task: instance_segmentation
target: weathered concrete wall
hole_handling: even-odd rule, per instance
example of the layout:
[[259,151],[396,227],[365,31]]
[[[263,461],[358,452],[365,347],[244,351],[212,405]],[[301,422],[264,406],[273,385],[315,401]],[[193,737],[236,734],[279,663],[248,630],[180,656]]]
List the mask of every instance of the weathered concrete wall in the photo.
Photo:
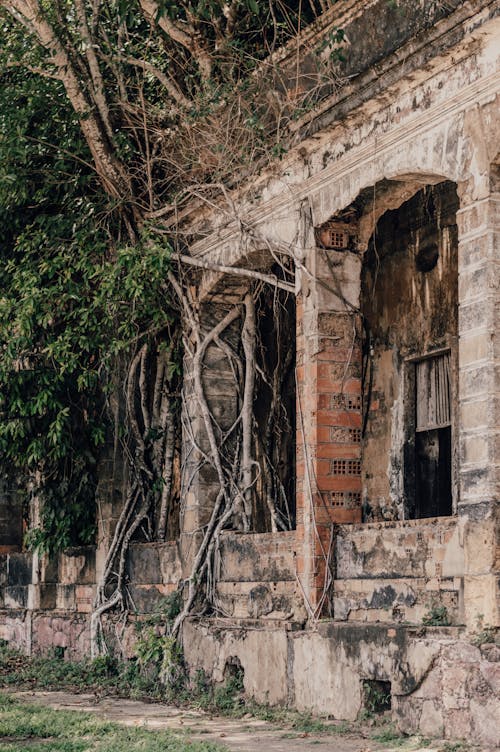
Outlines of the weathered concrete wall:
[[153,612],[160,598],[167,595],[176,590],[182,577],[181,560],[179,554],[179,546],[177,542],[169,542],[158,544],[136,544],[131,546],[128,558],[127,572],[130,582],[129,588],[132,600],[136,609],[140,613],[148,613]]
[[486,624],[500,628],[500,559],[499,552],[500,530],[500,505],[498,501],[494,501],[467,507],[461,515],[465,521],[464,542],[465,564],[464,593],[465,623],[472,629],[476,626],[478,621],[483,620]]
[[192,670],[203,669],[215,681],[223,681],[225,668],[237,658],[243,669],[245,692],[259,702],[294,705],[298,709],[327,715],[336,719],[355,720],[364,707],[363,682],[376,680],[390,683],[393,718],[402,730],[440,737],[474,739],[481,743],[494,746],[500,743],[500,648],[490,643],[477,648],[465,640],[461,630],[453,627],[413,628],[403,626],[320,623],[315,630],[293,631],[281,626],[263,629],[251,623],[235,628],[227,620],[189,621],[184,634],[185,655]]
[[80,613],[90,613],[95,595],[96,571],[96,549],[90,546],[68,549],[58,557],[57,577],[56,609],[63,611],[76,611]]
[[0,639],[5,640],[13,647],[28,655],[49,653],[55,648],[62,649],[64,657],[71,660],[80,660],[90,655],[90,625],[88,614],[82,613],[51,611],[39,611],[28,609],[13,609],[0,612]]
[[15,609],[28,607],[30,587],[32,584],[32,554],[19,552],[6,554],[0,556],[0,604],[5,608],[10,608]]
[[[28,654],[44,652],[53,647],[65,648],[65,657],[76,659],[88,657],[90,653],[90,617],[96,592],[96,560],[98,553],[93,545],[65,550],[51,563],[44,557],[39,558],[27,553],[13,553],[0,556],[0,636]],[[139,614],[148,614],[155,610],[160,598],[176,589],[182,575],[177,542],[169,542],[161,544],[133,544],[130,548],[127,565],[130,595]],[[132,656],[132,649],[126,644],[126,654]],[[115,632],[111,619],[110,634]]]
[[296,537],[294,531],[275,534],[258,534],[244,535],[227,532],[223,533],[218,560],[219,577],[216,586],[217,606],[223,613],[236,619],[286,620],[290,619],[296,622],[304,622],[307,616],[296,575]]
[[257,702],[284,705],[288,702],[288,682],[287,678],[288,650],[287,633],[283,626],[269,627],[262,629],[253,621],[235,628],[226,620],[217,620],[213,626],[209,621],[199,623],[192,621],[186,624],[183,636],[184,655],[192,672],[201,669],[216,682],[223,682],[226,666],[231,665],[236,657],[244,670],[244,688],[249,697],[253,697]]
[[30,631],[31,652],[35,654],[49,652],[55,648],[62,648],[65,659],[78,660],[90,654],[90,625],[88,616],[83,613],[69,615],[64,613],[55,612],[51,613],[35,612],[32,617]]
[[[322,14],[317,21],[304,30],[299,44],[294,40],[280,52],[281,69],[279,79],[275,84],[281,94],[288,94],[292,102],[298,86],[302,90],[313,91],[317,99],[328,99],[317,106],[316,110],[345,106],[338,84],[338,80],[363,77],[364,83],[373,81],[373,67],[385,67],[388,61],[400,48],[409,43],[418,49],[420,45],[417,35],[446,20],[461,4],[461,0],[455,0],[445,3],[435,0],[416,2],[409,0],[400,0],[396,3],[389,3],[385,0],[364,0],[360,2],[337,0],[335,7]],[[341,59],[332,64],[329,56],[332,48],[329,44],[333,22],[335,30],[342,29],[345,35]],[[314,118],[316,113],[301,118],[306,122]],[[467,18],[467,10],[460,16]],[[460,38],[460,31],[456,29],[456,36]],[[336,75],[332,76],[333,68]]]
[[[437,650],[431,667],[416,690],[410,694],[401,694],[394,697],[394,715],[401,730],[420,733],[425,736],[460,738],[494,748],[500,746],[500,650],[498,646],[490,643],[477,647],[465,642],[440,639],[437,643]],[[416,643],[415,650],[432,645],[431,638],[427,637]]]
[[465,563],[464,544],[464,521],[453,518],[377,523],[341,527],[335,543],[336,577],[333,588],[334,618],[342,620],[410,622],[420,624],[424,616],[435,606],[445,606],[451,623],[460,624],[464,623],[464,607],[463,598]]
[[31,627],[32,613],[25,609],[10,609],[0,611],[0,639],[4,640],[12,646],[26,654],[31,654]]
[[[96,591],[96,549],[90,546],[70,549],[59,555],[57,562],[42,565],[42,575],[33,585],[33,556],[24,552],[0,556],[0,622],[3,626],[2,636],[28,652],[39,652],[54,646],[67,648],[67,657],[85,657],[89,651],[89,618]],[[228,531],[222,535],[216,593],[217,608],[237,621],[243,619],[264,620],[271,624],[288,620],[303,623],[307,617],[296,576],[295,533],[241,535]],[[155,610],[161,598],[176,590],[182,577],[182,568],[178,542],[131,544],[127,561],[128,589],[139,619]],[[133,625],[122,634],[122,644],[114,647],[123,650],[127,657],[132,657],[136,633]],[[109,622],[110,635],[114,634],[113,618]]]

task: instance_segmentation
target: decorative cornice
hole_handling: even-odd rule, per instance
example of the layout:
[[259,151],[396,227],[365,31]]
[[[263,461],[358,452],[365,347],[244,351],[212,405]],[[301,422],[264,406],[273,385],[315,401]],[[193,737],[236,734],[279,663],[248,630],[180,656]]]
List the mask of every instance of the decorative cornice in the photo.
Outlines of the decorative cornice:
[[[422,25],[396,49],[373,63],[368,63],[357,71],[333,94],[315,106],[313,110],[295,123],[296,143],[280,164],[281,172],[285,171],[293,161],[300,161],[300,153],[311,148],[311,143],[327,128],[333,128],[367,103],[430,64],[432,60],[458,44],[476,25],[480,26],[500,11],[500,0],[478,0],[459,2],[454,1],[456,8],[451,8],[439,17],[431,26]],[[336,27],[346,28],[355,20],[368,13],[375,6],[388,0],[339,0],[314,23],[304,29],[298,40],[299,48],[305,48],[313,41],[317,45],[328,31]],[[163,221],[165,227],[176,225],[193,229],[196,235],[195,223],[209,219],[212,213],[205,203],[193,197],[185,208],[178,209],[175,214]],[[236,176],[235,182],[238,187],[231,189],[231,196],[236,203],[241,202],[246,192],[265,185],[268,180],[276,176],[277,164],[271,166],[252,178],[242,174],[240,182]],[[297,55],[297,42],[291,43],[275,53],[273,60],[286,67],[286,61]],[[415,0],[398,0],[398,7],[414,8]],[[459,56],[465,54],[463,50],[456,49],[455,54]]]
[[[500,71],[476,81],[462,89],[450,98],[445,104],[439,103],[394,127],[387,133],[379,135],[352,149],[329,166],[297,185],[285,185],[282,192],[268,201],[252,205],[241,216],[245,223],[251,226],[257,226],[270,222],[285,209],[298,211],[301,204],[305,199],[310,199],[323,190],[327,189],[350,174],[355,169],[382,159],[395,148],[403,150],[407,144],[435,129],[444,126],[474,106],[488,101],[500,92]],[[241,224],[235,221],[222,228],[215,229],[213,236],[202,239],[192,246],[191,251],[193,255],[216,254],[218,248],[241,238]],[[443,179],[448,178],[459,178],[459,167],[457,164],[457,175],[442,175]],[[370,170],[367,170],[367,185],[371,184]],[[389,174],[384,176],[390,179],[399,177]]]

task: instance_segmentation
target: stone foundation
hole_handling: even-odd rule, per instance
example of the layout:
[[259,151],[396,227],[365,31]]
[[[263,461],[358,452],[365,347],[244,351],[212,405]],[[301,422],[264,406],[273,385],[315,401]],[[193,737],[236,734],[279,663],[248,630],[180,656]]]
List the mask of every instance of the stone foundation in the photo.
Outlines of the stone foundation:
[[492,644],[476,647],[466,640],[462,629],[457,627],[406,627],[380,623],[371,625],[322,623],[314,630],[295,629],[293,624],[263,627],[251,621],[244,621],[237,627],[224,620],[191,621],[186,626],[184,634],[185,655],[193,672],[202,668],[214,681],[223,681],[225,667],[237,658],[243,669],[245,692],[257,702],[293,706],[300,710],[326,715],[339,720],[355,721],[364,707],[364,682],[379,681],[390,683],[392,716],[401,731],[432,737],[473,739],[483,745],[500,745],[500,706],[498,700],[500,688],[500,648]]
[[[333,601],[336,620],[323,620],[313,627],[308,625],[296,574],[296,542],[295,533],[247,535],[227,532],[222,536],[217,594],[220,609],[226,610],[227,618],[188,619],[183,632],[183,651],[192,676],[201,668],[216,684],[225,680],[227,666],[238,661],[244,672],[245,693],[259,703],[287,706],[352,722],[363,711],[365,682],[385,682],[390,688],[393,719],[402,731],[440,737],[474,739],[486,745],[499,744],[500,647],[492,643],[474,646],[464,626],[426,627],[421,625],[422,610],[430,608],[427,599],[439,594],[441,603],[448,604],[442,593],[460,593],[460,589],[446,591],[448,580],[456,581],[463,565],[463,520],[449,519],[340,526],[335,542],[337,577],[334,583]],[[95,550],[89,547],[69,551],[59,557],[58,567],[45,567],[47,572],[57,572],[57,609],[48,602],[44,610],[18,607],[25,596],[19,593],[11,608],[6,601],[0,615],[0,636],[26,653],[36,654],[61,648],[66,659],[79,659],[89,656],[89,613],[95,578]],[[128,566],[138,613],[118,629],[112,616],[105,621],[112,648],[126,658],[133,658],[137,623],[153,610],[160,596],[174,590],[180,567],[176,544],[141,544],[132,546]],[[9,571],[27,584],[17,586],[37,591],[43,586],[31,584],[30,555],[14,554],[3,557],[0,575],[8,593]],[[338,621],[349,593],[350,610],[344,622]],[[452,618],[460,624],[460,611],[449,608]],[[414,615],[415,626],[396,621]],[[436,575],[436,563],[441,564],[441,575]]]

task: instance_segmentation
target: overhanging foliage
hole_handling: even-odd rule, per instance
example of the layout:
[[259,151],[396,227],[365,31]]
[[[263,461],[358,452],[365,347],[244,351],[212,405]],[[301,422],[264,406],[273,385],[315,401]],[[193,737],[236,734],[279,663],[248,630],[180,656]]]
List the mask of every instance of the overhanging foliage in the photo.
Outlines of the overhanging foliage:
[[[287,151],[290,123],[313,104],[317,91],[303,79],[295,65],[281,66],[279,47],[293,40],[329,3],[250,0],[175,2],[100,0],[0,0],[2,104],[0,119],[0,218],[5,224],[0,277],[0,461],[41,503],[41,523],[30,533],[32,545],[49,550],[92,540],[99,450],[108,442],[120,443],[127,481],[122,507],[99,585],[92,629],[94,648],[99,645],[101,613],[123,602],[126,552],[135,533],[164,540],[173,499],[179,487],[180,343],[179,315],[185,319],[184,344],[194,367],[195,393],[210,441],[210,453],[199,462],[213,465],[221,487],[189,580],[189,595],[174,627],[174,637],[196,597],[200,580],[210,571],[219,533],[227,523],[249,529],[257,486],[266,502],[273,530],[291,525],[286,489],[275,465],[281,463],[277,422],[290,420],[280,393],[294,360],[277,348],[276,362],[258,365],[268,394],[268,414],[254,415],[256,352],[264,353],[255,306],[263,304],[262,286],[276,278],[252,272],[257,282],[221,324],[204,332],[192,274],[181,267],[190,249],[175,216],[183,201],[195,195],[209,200],[232,184],[242,171],[255,172]],[[226,435],[211,413],[201,377],[206,350],[218,341],[233,367],[242,405],[234,427]],[[339,31],[315,51],[318,70],[327,70],[343,37]],[[279,286],[289,294],[294,270],[277,255]],[[240,341],[238,353],[224,344],[225,329],[238,321]],[[278,336],[287,297],[275,298],[278,324],[266,336]],[[262,446],[257,447],[252,436],[256,419],[265,428]]]

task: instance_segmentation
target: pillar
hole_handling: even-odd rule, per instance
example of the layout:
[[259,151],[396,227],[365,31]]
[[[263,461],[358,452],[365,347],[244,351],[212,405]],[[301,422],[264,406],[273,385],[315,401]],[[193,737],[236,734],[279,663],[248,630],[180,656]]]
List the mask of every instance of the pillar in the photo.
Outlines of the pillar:
[[351,251],[334,251],[312,248],[304,261],[307,271],[300,272],[300,289],[297,302],[297,572],[311,615],[320,616],[326,602],[324,591],[335,523],[361,522],[361,429],[362,423],[360,321],[358,314],[361,258]]
[[464,607],[466,624],[473,629],[477,628],[478,619],[491,626],[499,624],[498,603],[498,558],[500,467],[500,275],[500,192],[490,192],[462,207],[457,214],[459,234],[459,431],[460,453],[460,487],[458,511],[464,539],[465,564],[464,579]]
[[[181,555],[184,576],[188,577],[206,526],[209,522],[220,487],[216,470],[212,464],[203,461],[203,453],[210,457],[210,445],[205,422],[195,390],[192,358],[187,353],[184,362],[183,399],[183,428],[180,527],[181,531]],[[204,390],[210,411],[216,423],[215,428],[217,439],[221,437],[218,427],[224,432],[232,426],[238,414],[238,395],[235,374],[220,341],[210,343],[204,356],[202,376]],[[201,306],[202,337],[224,318],[236,299],[224,299],[219,297],[217,301],[205,302]],[[237,351],[241,322],[238,318],[220,336]],[[232,446],[229,438],[227,446]]]

